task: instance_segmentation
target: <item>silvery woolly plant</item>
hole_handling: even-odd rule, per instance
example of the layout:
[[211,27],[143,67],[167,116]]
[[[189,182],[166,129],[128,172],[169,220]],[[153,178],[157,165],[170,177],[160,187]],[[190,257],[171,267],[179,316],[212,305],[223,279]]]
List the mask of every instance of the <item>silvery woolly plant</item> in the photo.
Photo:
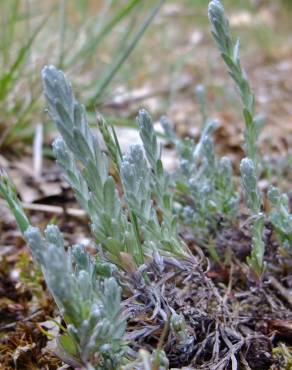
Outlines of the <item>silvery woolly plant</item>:
[[284,245],[291,245],[291,224],[292,216],[289,212],[289,208],[287,196],[280,194],[278,189],[271,187],[268,193],[268,197],[272,206],[272,210],[269,217],[262,212],[263,204],[263,197],[258,186],[261,165],[259,151],[257,143],[261,123],[261,119],[255,115],[255,98],[249,83],[247,76],[240,63],[240,43],[239,39],[234,43],[231,34],[229,24],[223,5],[219,0],[212,0],[209,4],[209,18],[212,25],[212,33],[222,57],[228,69],[229,74],[234,81],[239,92],[241,98],[243,109],[243,115],[245,123],[245,146],[246,158],[243,159],[240,165],[242,183],[251,217],[252,249],[251,255],[248,259],[249,264],[258,275],[261,275],[264,269],[264,259],[265,245],[263,241],[263,235],[265,219],[270,219],[280,239]]
[[268,193],[268,197],[270,201],[271,205],[271,211],[269,217],[271,222],[275,228],[283,245],[288,248],[292,248],[292,214],[289,209],[289,199],[287,194],[281,194],[278,188],[274,187],[275,186],[270,186]]
[[[139,111],[137,119],[142,145],[131,146],[127,154],[122,154],[114,129],[110,128],[102,117],[98,115],[98,125],[106,146],[108,155],[103,151],[97,138],[89,126],[84,107],[76,100],[70,83],[62,72],[50,65],[42,70],[44,92],[48,105],[49,115],[56,124],[60,135],[53,143],[53,152],[76,196],[77,201],[89,216],[94,241],[98,254],[93,258],[80,244],[65,249],[63,237],[56,225],[48,225],[43,233],[31,225],[16,195],[16,190],[5,172],[0,172],[0,195],[5,198],[37,262],[41,267],[47,284],[66,323],[66,328],[58,338],[58,354],[66,363],[89,370],[126,368],[149,369],[153,368],[168,369],[168,361],[163,350],[158,350],[150,354],[142,351],[135,355],[127,347],[124,339],[126,320],[121,301],[121,287],[113,275],[121,277],[127,274],[128,280],[140,273],[143,284],[147,284],[147,261],[153,257],[161,261],[163,257],[194,261],[194,257],[180,236],[180,224],[193,227],[195,233],[216,229],[217,215],[222,215],[228,219],[236,215],[239,198],[233,180],[231,161],[225,157],[219,159],[215,152],[212,134],[217,124],[208,118],[203,87],[198,86],[197,93],[202,115],[202,131],[197,144],[190,139],[180,139],[174,132],[167,118],[163,117],[161,121],[167,139],[172,142],[180,158],[180,165],[177,173],[171,176],[166,171],[161,160],[161,150],[150,115],[144,110]],[[260,159],[257,144],[259,125],[254,110],[255,100],[245,73],[241,67],[239,55],[239,42],[234,43],[222,4],[217,0],[209,2],[209,16],[212,26],[212,32],[230,75],[236,83],[242,101],[245,124],[245,143],[246,157],[240,163],[241,180],[250,214],[252,241],[252,252],[248,261],[253,270],[260,276],[264,269],[264,248],[263,235],[265,216],[262,211],[263,196],[258,187],[260,172]],[[287,197],[274,188],[270,188],[269,194],[272,210],[269,217],[285,246],[292,245],[291,217]],[[170,322],[170,328],[180,342],[187,339],[185,319],[173,312]],[[114,174],[110,175],[110,163],[114,164]],[[129,365],[128,357],[135,360]]]
[[44,93],[47,99],[49,115],[56,124],[61,136],[53,144],[53,150],[58,162],[66,174],[69,183],[75,192],[77,200],[90,217],[92,224],[92,230],[96,240],[108,254],[113,262],[119,265],[121,251],[129,253],[136,263],[140,264],[144,261],[140,242],[136,236],[133,224],[128,221],[127,217],[123,211],[114,180],[109,174],[108,159],[101,149],[98,141],[89,128],[84,107],[76,101],[70,84],[62,72],[51,66],[43,69],[42,73],[44,88]]
[[259,123],[255,113],[255,98],[250,86],[247,76],[240,63],[240,43],[239,39],[234,43],[231,34],[228,20],[223,6],[219,0],[212,0],[209,4],[209,19],[212,25],[212,33],[222,57],[228,69],[229,74],[235,83],[240,95],[243,107],[243,115],[245,123],[245,147],[246,157],[242,161],[240,167],[243,188],[246,195],[247,205],[250,210],[252,226],[251,228],[252,234],[252,253],[248,260],[251,266],[258,275],[262,273],[264,266],[263,259],[265,246],[262,237],[264,225],[264,218],[261,211],[262,203],[260,192],[258,188],[259,170],[260,165],[259,160],[259,152],[257,146],[257,142],[259,131]]
[[244,188],[246,199],[247,205],[250,211],[251,215],[251,221],[252,247],[251,256],[247,259],[250,265],[259,276],[262,272],[264,267],[264,263],[263,259],[264,257],[265,245],[262,236],[263,236],[265,216],[261,211],[262,203],[262,197],[259,191],[257,184],[258,179],[257,176],[254,161],[249,158],[245,158],[241,161],[240,168],[241,175],[243,190]]
[[[108,157],[103,153],[96,137],[90,129],[87,120],[84,107],[76,101],[70,84],[63,73],[52,66],[44,68],[42,73],[44,88],[44,92],[48,102],[48,110],[61,135],[53,144],[53,150],[58,162],[66,174],[69,182],[76,194],[76,198],[89,216],[92,224],[92,230],[96,243],[100,245],[111,261],[122,268],[121,261],[121,253],[126,253],[132,258],[136,266],[143,264],[145,255],[151,255],[155,250],[163,254],[191,257],[190,253],[180,237],[179,237],[172,205],[172,194],[169,188],[168,175],[164,169],[160,158],[161,154],[156,135],[154,131],[151,116],[144,110],[140,111],[137,118],[140,134],[146,155],[146,159],[141,146],[131,146],[129,154],[123,156],[116,140],[106,128],[104,122],[102,131],[111,158],[115,158],[115,164],[123,185],[124,199],[119,196],[114,178],[109,175]],[[152,198],[156,202],[162,216],[160,221],[152,203]],[[122,207],[122,201],[126,202],[126,209]]]
[[116,369],[125,354],[126,346],[123,340],[126,324],[126,318],[122,311],[121,300],[121,289],[118,283],[111,275],[114,268],[110,265],[98,266],[94,258],[87,253],[82,245],[75,245],[65,249],[63,236],[56,225],[47,225],[43,236],[38,228],[31,226],[16,195],[13,185],[5,172],[1,170],[0,194],[6,199],[29,246],[35,260],[41,267],[48,287],[55,301],[66,324],[65,332],[57,337],[57,353],[63,361],[77,368],[85,368],[89,370],[98,369]]
[[[140,111],[137,119],[146,156],[140,146],[132,146],[128,155],[122,155],[114,132],[110,132],[103,121],[98,122],[112,160],[123,185],[123,198],[119,193],[114,178],[109,175],[109,159],[103,152],[96,137],[90,129],[87,120],[84,107],[76,101],[70,84],[62,72],[51,66],[43,69],[42,73],[45,95],[47,99],[49,114],[56,124],[61,136],[53,142],[53,151],[59,165],[63,169],[79,203],[87,213],[91,221],[92,233],[100,256],[94,260],[80,245],[65,249],[63,238],[57,226],[48,225],[43,236],[39,229],[31,226],[16,195],[16,191],[6,173],[1,172],[0,193],[6,200],[12,211],[36,261],[40,264],[47,284],[66,323],[66,332],[58,337],[58,354],[67,363],[89,369],[116,369],[125,359],[126,346],[123,340],[126,319],[121,306],[121,289],[115,279],[111,276],[115,267],[125,272],[132,272],[144,263],[144,259],[159,254],[192,260],[192,255],[179,235],[176,216],[173,212],[173,196],[169,187],[169,178],[163,167],[160,156],[161,152],[150,115],[144,110]],[[158,210],[152,205],[155,200]]]
[[98,274],[94,259],[85,251],[82,245],[76,245],[66,251],[64,247],[64,242],[58,227],[54,225],[48,225],[42,237],[39,229],[31,226],[25,232],[25,238],[32,251],[35,258],[42,268],[46,282],[67,325],[66,332],[58,337],[58,354],[65,362],[77,367],[84,366],[88,369],[100,368],[102,364],[106,364],[104,368],[109,369],[115,369],[120,362],[125,350],[125,345],[122,339],[125,331],[126,323],[125,317],[122,313],[121,302],[121,288],[113,277],[103,279]]
[[219,216],[229,219],[236,214],[239,197],[234,184],[232,166],[230,159],[226,157],[219,158],[215,153],[214,144],[212,136],[217,127],[216,121],[208,119],[205,100],[205,92],[203,86],[198,86],[196,89],[198,101],[201,109],[202,123],[201,134],[197,143],[189,138],[183,139],[178,137],[172,129],[171,124],[166,116],[161,118],[161,124],[164,130],[167,140],[173,144],[180,160],[180,164],[178,169],[172,177],[172,180],[177,191],[178,204],[178,213],[184,225],[190,226],[202,235],[202,238],[210,233],[211,229],[214,233],[217,229],[218,217]]

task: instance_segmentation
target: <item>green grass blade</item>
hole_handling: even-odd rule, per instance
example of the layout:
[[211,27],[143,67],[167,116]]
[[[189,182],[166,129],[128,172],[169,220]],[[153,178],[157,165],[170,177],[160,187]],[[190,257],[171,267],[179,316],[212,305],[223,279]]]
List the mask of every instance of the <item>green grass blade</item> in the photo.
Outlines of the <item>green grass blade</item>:
[[116,58],[113,58],[113,62],[110,65],[108,69],[104,74],[102,78],[98,84],[89,103],[89,107],[93,107],[96,103],[96,102],[103,93],[105,89],[109,84],[118,71],[125,61],[129,56],[136,46],[144,34],[150,24],[158,12],[165,0],[160,0],[156,5],[150,12],[140,28],[129,44],[124,50],[123,52],[119,54]]
[[[12,0],[1,5],[1,12],[2,12],[1,16],[3,21],[1,29],[1,47],[3,62],[4,65],[9,63],[9,57],[11,50],[11,45],[13,45],[13,39],[15,32],[15,28],[18,18],[18,11],[20,3],[20,0]],[[7,14],[5,11],[5,6],[8,6]]]
[[4,132],[0,138],[0,148],[7,147],[11,147],[15,143],[19,142],[23,143],[31,141],[34,135],[35,130],[33,125],[29,122],[29,114],[31,114],[37,103],[41,94],[40,88],[35,95],[30,101],[26,107],[17,115],[17,121],[13,124],[11,124],[7,130],[4,130]]
[[26,215],[23,210],[21,203],[17,196],[16,188],[7,174],[1,167],[0,169],[0,196],[5,199],[7,204],[14,216],[17,222],[18,226],[22,233],[26,231],[30,224],[28,219]]
[[65,68],[71,67],[77,60],[82,59],[87,59],[88,55],[92,54],[92,50],[95,50],[96,48],[103,39],[119,24],[139,5],[142,3],[142,0],[130,0],[127,4],[114,15],[95,36],[91,38],[89,42],[88,42],[79,50],[73,55],[67,63],[65,63]]
[[59,6],[59,15],[60,43],[59,59],[58,64],[59,68],[63,68],[64,59],[65,55],[66,32],[67,28],[67,0],[61,0]]
[[38,27],[35,30],[24,46],[20,48],[20,49],[16,58],[14,62],[11,66],[8,72],[3,75],[0,80],[0,100],[4,99],[11,88],[12,87],[16,77],[16,73],[19,72],[21,66],[25,60],[26,57],[32,45],[40,31],[42,30],[48,18],[48,17],[43,21],[42,21]]

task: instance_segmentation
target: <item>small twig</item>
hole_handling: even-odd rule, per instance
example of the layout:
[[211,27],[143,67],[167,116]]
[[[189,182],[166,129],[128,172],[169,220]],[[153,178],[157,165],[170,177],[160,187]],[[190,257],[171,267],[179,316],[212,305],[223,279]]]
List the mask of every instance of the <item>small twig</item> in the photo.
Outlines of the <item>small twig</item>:
[[[228,363],[231,357],[232,356],[240,350],[244,343],[243,339],[242,341],[241,341],[234,345],[233,346],[232,350],[229,350],[227,354],[214,366],[211,368],[215,370],[222,369],[222,365]],[[234,368],[237,369],[237,368],[238,367]],[[237,364],[237,361],[236,362]],[[232,365],[233,367],[233,364]]]
[[[23,208],[24,209],[33,211],[37,211],[47,213],[51,213],[59,215],[61,215],[65,214],[74,217],[82,218],[86,217],[86,213],[84,210],[75,208],[67,208],[59,206],[55,206],[44,204],[34,203],[30,203],[22,202],[21,204]],[[1,206],[6,204],[1,198],[0,200],[0,204]]]
[[240,359],[245,368],[245,370],[252,370],[249,365],[245,358],[244,357],[242,353],[240,355]]
[[23,319],[20,319],[14,322],[5,325],[1,327],[0,326],[0,331],[14,328],[17,324],[18,323],[21,321],[21,322],[25,322],[29,321],[34,318],[38,316],[42,311],[42,309],[40,309],[34,312],[29,316]]
[[44,204],[28,203],[22,203],[23,208],[28,210],[44,212],[48,213],[52,213],[60,215],[65,214],[75,217],[85,217],[86,215],[85,211],[81,209],[72,208],[68,208],[64,209],[63,207],[57,206],[53,206]]
[[228,299],[232,289],[233,280],[234,266],[231,262],[230,270],[228,286],[225,294],[223,298],[223,305],[225,305]]
[[282,297],[284,299],[288,302],[291,307],[292,307],[292,297],[289,291],[278,282],[274,277],[270,277],[269,282],[275,290],[279,291],[278,292]]
[[232,370],[237,370],[238,366],[238,364],[237,360],[235,356],[235,347],[231,342],[227,336],[224,330],[225,329],[220,328],[221,335],[225,343],[228,347],[230,351],[230,355],[232,366]]
[[[138,95],[134,96],[134,94],[125,94],[116,96],[114,99],[103,104],[106,107],[115,108],[120,109],[118,108],[123,108],[124,106],[142,101],[153,98],[153,97],[158,96],[165,95],[169,93],[169,89],[168,85],[158,89],[153,89],[148,91],[142,92]],[[173,90],[176,92],[182,91],[193,85],[194,81],[195,80],[191,77],[189,81],[183,81],[174,86]]]
[[36,126],[35,131],[35,133],[33,145],[33,168],[35,173],[35,177],[38,178],[41,176],[42,170],[43,160],[42,156],[43,138],[43,127],[41,123],[40,123]]
[[218,360],[220,349],[220,343],[218,323],[216,321],[215,338],[213,347],[212,358],[213,359],[214,359],[215,364]]

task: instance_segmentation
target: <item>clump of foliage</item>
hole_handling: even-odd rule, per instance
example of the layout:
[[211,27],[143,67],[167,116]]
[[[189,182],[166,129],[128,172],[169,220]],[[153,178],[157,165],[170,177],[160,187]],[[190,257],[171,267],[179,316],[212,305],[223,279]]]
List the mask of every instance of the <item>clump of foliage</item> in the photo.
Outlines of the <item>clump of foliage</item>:
[[222,57],[228,69],[228,72],[234,81],[238,89],[243,107],[243,115],[245,123],[245,151],[247,157],[242,160],[240,168],[243,186],[246,194],[247,204],[250,210],[253,220],[252,233],[252,253],[249,262],[258,274],[262,273],[263,264],[264,244],[262,240],[262,236],[264,224],[263,216],[261,213],[261,199],[257,185],[259,174],[259,161],[257,147],[257,141],[259,132],[257,122],[254,111],[255,109],[255,99],[246,75],[240,64],[240,43],[238,39],[235,43],[231,36],[228,19],[226,18],[222,4],[218,1],[212,1],[209,6],[209,18],[212,24],[212,33]]
[[[52,66],[43,68],[42,75],[45,95],[48,105],[48,111],[61,136],[54,141],[53,150],[57,160],[76,196],[78,202],[90,218],[92,234],[96,247],[96,256],[90,255],[81,244],[65,248],[63,237],[56,225],[48,225],[43,234],[38,228],[32,227],[23,211],[7,173],[1,172],[0,193],[6,200],[16,219],[37,263],[41,266],[45,279],[66,324],[66,330],[58,337],[58,353],[63,361],[73,366],[89,369],[167,369],[173,356],[166,356],[166,352],[172,353],[175,347],[180,354],[182,363],[189,364],[191,356],[199,360],[201,353],[194,342],[194,335],[189,327],[198,323],[185,314],[177,313],[172,306],[171,298],[166,299],[159,287],[159,280],[168,279],[182,272],[188,275],[179,282],[182,286],[190,276],[212,292],[214,299],[213,304],[221,310],[222,301],[212,284],[205,276],[195,253],[185,243],[180,230],[187,228],[204,240],[209,232],[216,232],[219,216],[229,223],[238,215],[240,194],[233,181],[231,161],[227,157],[219,158],[215,152],[212,137],[216,124],[206,117],[204,90],[200,86],[197,90],[202,112],[202,132],[198,142],[177,137],[166,117],[161,120],[167,139],[172,142],[180,158],[180,166],[174,174],[169,174],[165,169],[161,160],[161,148],[150,116],[144,109],[139,112],[137,120],[143,146],[132,145],[127,155],[122,154],[114,130],[99,116],[99,126],[107,148],[108,155],[102,151],[99,141],[89,127],[84,106],[76,100],[71,85],[63,73]],[[275,188],[270,189],[269,194],[272,210],[269,215],[263,212],[263,197],[258,186],[261,169],[261,159],[257,144],[259,131],[257,118],[254,111],[255,99],[239,59],[239,41],[233,41],[223,6],[218,0],[212,0],[209,5],[209,15],[213,34],[229,73],[236,85],[242,101],[245,126],[245,143],[246,157],[240,163],[241,183],[250,215],[252,251],[248,261],[251,270],[260,278],[265,271],[263,230],[265,220],[270,220],[284,247],[291,246],[292,231],[287,196],[283,195]],[[153,309],[152,318],[159,320],[163,327],[156,349],[150,354],[129,341],[132,332],[127,332],[126,323],[130,318],[131,306],[133,311]],[[226,347],[223,360],[232,362],[232,367],[236,368],[235,352],[240,350],[245,342],[240,336],[222,326],[219,330],[223,344],[219,345],[219,336],[214,339],[213,356],[220,366],[219,350]],[[163,348],[166,335],[170,338],[170,347]],[[207,348],[210,342],[202,340],[202,347]],[[213,308],[208,302],[204,307],[208,310]],[[130,298],[123,302],[122,294]],[[175,272],[168,271],[166,266],[170,266]],[[110,173],[109,162],[115,172]],[[231,348],[234,341],[237,350]],[[216,325],[210,320],[208,326]],[[219,311],[221,316],[227,313]]]
[[[124,351],[121,340],[125,329],[125,318],[121,311],[121,289],[113,277],[104,278],[99,274],[96,262],[84,249],[82,245],[75,245],[65,250],[63,238],[57,226],[48,224],[43,236],[38,228],[31,226],[23,211],[8,177],[2,172],[0,190],[2,195],[6,197],[26,240],[30,247],[35,261],[41,266],[46,282],[67,325],[67,331],[58,338],[58,354],[65,362],[75,366],[86,366],[90,370],[90,363],[100,362],[95,357],[97,352],[101,356],[107,367],[114,369]],[[110,271],[110,266],[104,266],[105,275]]]
[[202,113],[202,132],[197,143],[188,138],[184,139],[179,138],[172,129],[170,123],[166,117],[162,117],[161,121],[166,137],[174,146],[179,157],[180,161],[179,167],[176,172],[172,177],[177,193],[179,200],[177,207],[182,223],[191,227],[202,234],[202,239],[206,233],[217,228],[217,216],[220,214],[229,219],[235,215],[239,199],[234,185],[231,160],[227,157],[218,158],[215,152],[212,135],[217,126],[216,122],[212,120],[208,120],[204,100],[205,100],[203,87],[198,87],[198,101],[200,102]]
[[287,194],[281,194],[279,190],[275,187],[271,186],[268,192],[268,197],[270,201],[272,208],[270,215],[270,220],[274,226],[281,241],[286,247],[292,247],[292,215],[289,209],[289,199]]

